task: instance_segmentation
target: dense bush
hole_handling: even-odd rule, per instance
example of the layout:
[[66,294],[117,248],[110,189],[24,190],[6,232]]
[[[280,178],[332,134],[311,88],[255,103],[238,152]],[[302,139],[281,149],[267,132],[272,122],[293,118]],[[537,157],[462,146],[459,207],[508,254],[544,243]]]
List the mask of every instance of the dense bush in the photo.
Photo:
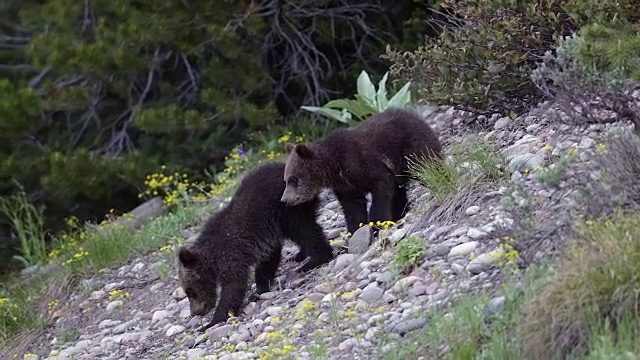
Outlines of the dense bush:
[[446,8],[455,15],[449,16],[450,26],[438,37],[433,39],[427,38],[425,44],[412,52],[393,49],[388,49],[384,57],[392,62],[391,74],[406,80],[411,80],[422,98],[426,101],[443,105],[451,105],[477,112],[485,112],[519,110],[538,101],[541,95],[528,77],[539,59],[548,50],[554,47],[556,35],[567,35],[576,28],[576,24],[561,7],[564,1],[552,0],[529,2],[505,0],[455,0],[446,3]]

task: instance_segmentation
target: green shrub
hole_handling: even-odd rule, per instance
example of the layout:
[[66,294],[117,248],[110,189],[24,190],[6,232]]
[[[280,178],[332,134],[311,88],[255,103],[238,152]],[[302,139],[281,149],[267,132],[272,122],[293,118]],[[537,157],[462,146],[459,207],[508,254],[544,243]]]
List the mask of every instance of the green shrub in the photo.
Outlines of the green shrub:
[[393,63],[390,71],[393,76],[412,81],[420,95],[425,101],[441,105],[451,105],[478,112],[517,110],[537,102],[541,95],[529,78],[529,74],[541,56],[555,45],[555,35],[565,35],[576,28],[563,9],[561,0],[550,0],[530,2],[507,0],[454,0],[446,5],[458,16],[450,21],[457,25],[448,27],[435,39],[427,39],[425,44],[412,52],[388,49],[384,57]]
[[[636,213],[627,215],[617,212],[612,218],[595,222],[587,220],[577,226],[580,239],[562,256],[554,277],[523,307],[521,320],[515,333],[524,353],[530,359],[560,359],[568,356],[582,358],[589,355],[589,350],[602,348],[608,340],[620,346],[628,346],[627,351],[636,350],[640,333],[640,319],[638,291],[640,287],[640,243],[638,239],[640,235],[640,215]],[[629,337],[635,340],[629,342]]]

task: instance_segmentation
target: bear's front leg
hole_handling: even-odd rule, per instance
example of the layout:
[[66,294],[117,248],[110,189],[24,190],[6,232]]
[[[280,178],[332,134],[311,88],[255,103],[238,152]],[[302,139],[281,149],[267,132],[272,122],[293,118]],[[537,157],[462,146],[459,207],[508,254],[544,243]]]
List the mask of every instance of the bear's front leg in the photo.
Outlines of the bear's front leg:
[[230,310],[236,316],[238,315],[242,307],[248,286],[246,280],[246,276],[239,276],[238,281],[232,282],[227,282],[222,284],[220,300],[216,308],[211,321],[206,325],[198,330],[203,331],[219,323],[224,322],[228,319]]
[[342,207],[347,225],[347,231],[352,234],[359,228],[360,224],[364,224],[368,223],[367,208],[367,203],[366,196],[360,192],[350,191],[341,191],[333,190],[337,198]]
[[370,212],[370,221],[377,225],[378,222],[391,221],[393,218],[393,202],[396,191],[396,186],[393,179],[385,179],[378,182],[372,190],[372,202]]

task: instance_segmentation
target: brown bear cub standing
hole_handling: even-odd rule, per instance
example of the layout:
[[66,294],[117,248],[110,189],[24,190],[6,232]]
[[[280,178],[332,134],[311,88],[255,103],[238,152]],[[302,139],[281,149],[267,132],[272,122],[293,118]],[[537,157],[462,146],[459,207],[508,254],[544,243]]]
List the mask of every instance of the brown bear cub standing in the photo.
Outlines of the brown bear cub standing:
[[227,319],[229,310],[236,314],[242,309],[249,286],[250,267],[255,266],[255,281],[258,294],[269,291],[280,263],[283,240],[287,237],[301,247],[296,260],[301,261],[309,255],[309,261],[297,270],[304,272],[330,261],[333,257],[332,249],[316,219],[316,211],[319,200],[315,196],[291,208],[279,201],[286,185],[281,181],[284,173],[284,163],[266,163],[255,168],[246,174],[230,203],[208,220],[195,240],[181,246],[178,251],[178,270],[180,282],[189,299],[191,315],[206,315],[218,303],[211,322],[200,330],[203,330]]
[[[374,115],[353,129],[340,129],[332,132],[322,139],[306,144],[286,144],[285,148],[288,155],[284,175],[286,187],[281,200],[291,206],[305,202],[314,197],[324,188],[330,188],[334,192],[343,208],[348,231],[354,233],[362,223],[392,220],[397,221],[405,215],[408,200],[405,185],[409,180],[407,157],[437,158],[442,159],[442,149],[440,141],[433,130],[422,118],[410,111],[394,108]],[[368,218],[366,196],[370,192],[372,196],[370,215]]]

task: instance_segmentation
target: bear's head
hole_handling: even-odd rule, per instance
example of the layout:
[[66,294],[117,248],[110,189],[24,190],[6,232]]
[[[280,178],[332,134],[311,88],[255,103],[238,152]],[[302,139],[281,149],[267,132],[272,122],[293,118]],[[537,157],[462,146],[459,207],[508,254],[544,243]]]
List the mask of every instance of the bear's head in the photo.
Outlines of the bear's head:
[[217,275],[212,269],[209,257],[205,257],[204,253],[200,251],[192,245],[182,244],[178,250],[178,274],[181,285],[185,292],[189,300],[191,315],[197,315],[204,316],[215,307],[218,298],[217,279]]
[[322,161],[309,145],[305,144],[296,144],[286,143],[285,150],[287,157],[284,173],[284,179],[286,186],[281,201],[289,206],[297,205],[311,200],[321,191],[324,186],[325,180]]

